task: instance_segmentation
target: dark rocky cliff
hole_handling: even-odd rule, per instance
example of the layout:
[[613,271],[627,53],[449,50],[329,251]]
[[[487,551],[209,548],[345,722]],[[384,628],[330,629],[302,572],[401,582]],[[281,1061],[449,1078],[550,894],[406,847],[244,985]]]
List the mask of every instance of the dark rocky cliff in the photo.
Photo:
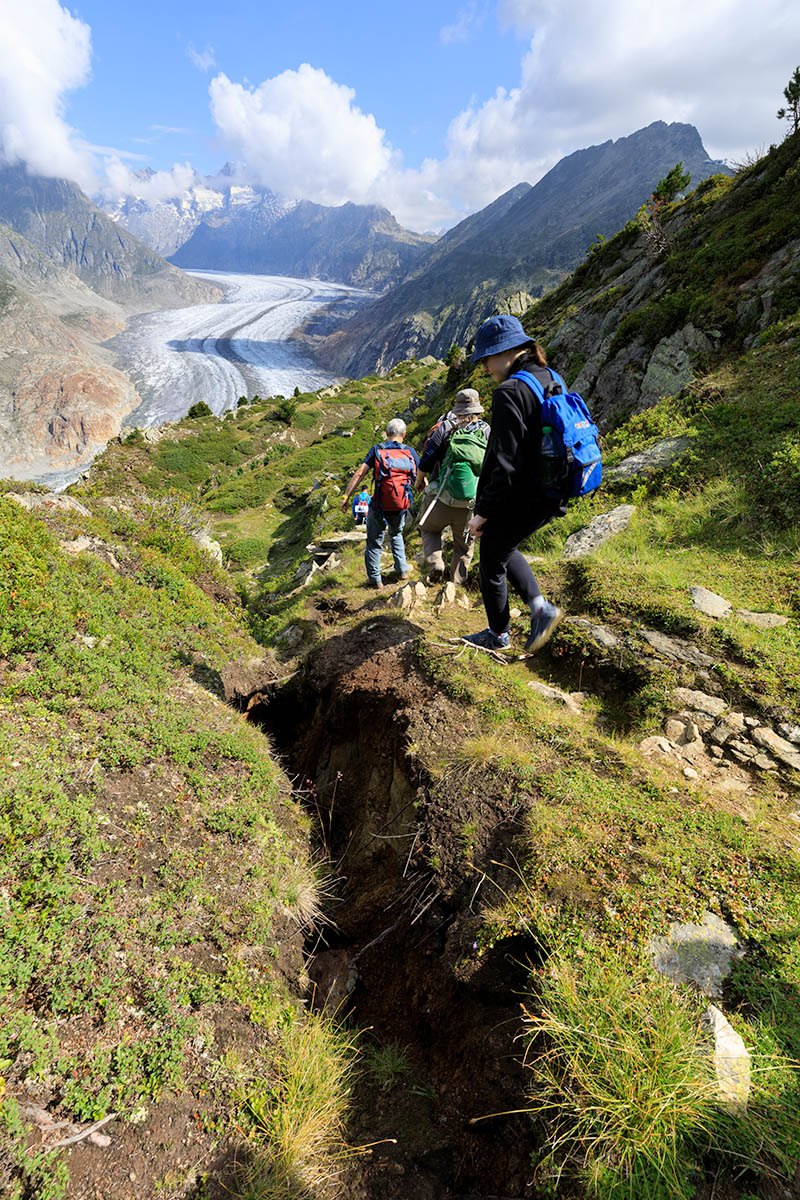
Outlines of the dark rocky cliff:
[[386,208],[348,203],[334,208],[303,201],[276,220],[271,212],[266,217],[256,205],[207,216],[184,245],[170,259],[178,266],[321,278],[379,291],[394,285],[423,259],[433,239],[404,230]]
[[577,152],[560,161],[537,185],[518,194],[513,190],[439,241],[423,269],[317,345],[320,360],[334,369],[357,376],[375,370],[384,371],[408,356],[430,353],[442,356],[453,342],[466,343],[479,323],[499,307],[508,312],[507,297],[521,291],[537,297],[580,261],[595,236],[613,234],[636,212],[668,170],[681,160],[695,184],[727,167],[710,159],[694,126],[657,122],[627,137]]

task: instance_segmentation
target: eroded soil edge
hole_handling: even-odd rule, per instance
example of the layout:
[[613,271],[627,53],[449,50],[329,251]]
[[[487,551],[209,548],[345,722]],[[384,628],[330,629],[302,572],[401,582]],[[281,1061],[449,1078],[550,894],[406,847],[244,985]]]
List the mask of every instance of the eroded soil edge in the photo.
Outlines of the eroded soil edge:
[[[334,925],[309,945],[309,970],[319,997],[327,995],[376,1046],[398,1045],[412,1068],[397,1079],[360,1076],[348,1139],[355,1146],[394,1138],[355,1160],[347,1192],[354,1197],[445,1200],[451,1197],[529,1197],[534,1134],[528,1116],[514,1113],[472,1123],[475,1119],[525,1106],[525,1070],[521,1063],[521,995],[535,947],[520,937],[509,938],[479,957],[472,952],[480,924],[474,890],[484,868],[500,888],[512,886],[496,863],[510,857],[516,829],[504,797],[481,794],[480,782],[448,797],[447,788],[433,782],[416,751],[423,738],[428,754],[465,736],[463,711],[430,682],[416,660],[418,628],[406,621],[375,619],[331,640],[308,658],[297,676],[250,706],[250,716],[267,730],[303,792],[339,881],[329,913]],[[468,819],[476,834],[467,854],[458,833]]]

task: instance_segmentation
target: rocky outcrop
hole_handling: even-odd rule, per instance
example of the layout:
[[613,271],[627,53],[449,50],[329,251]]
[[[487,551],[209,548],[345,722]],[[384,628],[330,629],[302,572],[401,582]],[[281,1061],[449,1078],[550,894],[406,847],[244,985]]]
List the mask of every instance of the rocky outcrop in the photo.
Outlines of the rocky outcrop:
[[661,440],[643,451],[628,456],[617,465],[603,471],[604,480],[610,481],[644,478],[671,465],[680,459],[690,447],[694,439],[686,434]]
[[563,557],[568,560],[581,559],[593,553],[609,540],[627,528],[636,510],[636,505],[619,505],[609,512],[594,517],[586,527],[569,536],[564,546]]
[[[630,223],[605,247],[599,245],[564,286],[549,294],[526,314],[525,322],[546,341],[550,358],[567,376],[567,381],[589,401],[594,418],[604,427],[665,397],[684,393],[721,354],[756,344],[766,328],[796,310],[796,284],[800,255],[796,217],[800,196],[796,170],[797,134],[728,184],[702,185],[683,203],[669,208],[661,219],[666,252],[654,254],[641,225]],[[692,170],[693,187],[704,177]]]

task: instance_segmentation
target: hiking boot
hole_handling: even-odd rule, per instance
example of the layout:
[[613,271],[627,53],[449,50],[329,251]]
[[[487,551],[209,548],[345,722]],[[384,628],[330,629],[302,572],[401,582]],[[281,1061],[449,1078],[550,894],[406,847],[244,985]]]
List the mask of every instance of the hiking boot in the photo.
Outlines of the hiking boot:
[[431,585],[440,583],[444,580],[445,572],[444,567],[431,567],[428,571],[428,581]]
[[377,579],[373,579],[369,578],[366,586],[373,589],[382,589],[384,585],[382,578]]
[[500,635],[496,635],[489,627],[479,632],[471,635],[466,635],[461,638],[463,642],[486,649],[496,650],[503,649],[507,649],[510,645],[510,634],[506,632]]
[[563,610],[545,601],[542,607],[532,614],[530,633],[525,645],[526,652],[532,652],[537,650],[546,643],[555,631],[563,618]]

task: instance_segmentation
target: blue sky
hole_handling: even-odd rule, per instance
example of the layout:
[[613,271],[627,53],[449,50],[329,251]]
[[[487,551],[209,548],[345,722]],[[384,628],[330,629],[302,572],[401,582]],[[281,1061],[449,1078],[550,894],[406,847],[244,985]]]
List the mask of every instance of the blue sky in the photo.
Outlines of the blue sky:
[[[211,2],[84,0],[74,9],[56,0],[0,0],[0,160],[25,163],[33,172],[71,177],[92,194],[141,196],[151,202],[181,193],[196,171],[210,174],[230,159],[242,163],[246,178],[286,197],[297,196],[328,204],[379,202],[412,229],[442,229],[524,179],[534,183],[566,153],[635,131],[655,120],[690,122],[697,127],[711,156],[735,161],[783,137],[776,115],[785,85],[800,58],[800,5],[781,0],[760,0],[755,21],[752,0],[673,0],[657,7],[647,0],[408,0],[401,6],[354,0],[347,4]],[[143,164],[160,173],[145,186],[132,173]]]
[[[176,159],[190,158],[201,172],[216,171],[226,158],[226,146],[220,145],[208,107],[208,81],[218,69],[234,80],[248,79],[255,84],[306,61],[355,91],[359,108],[373,114],[392,144],[402,149],[408,165],[417,167],[425,157],[441,154],[449,120],[475,97],[482,102],[501,84],[516,84],[524,41],[512,28],[501,29],[491,5],[483,5],[483,17],[465,25],[465,38],[442,41],[441,30],[459,19],[459,7],[408,0],[400,6],[350,1],[345,9],[331,3],[255,4],[235,0],[223,6],[206,2],[160,4],[150,0],[131,5],[85,0],[71,10],[92,28],[92,76],[90,85],[70,95],[68,117],[91,142],[146,155],[152,167],[169,168]],[[216,68],[205,72],[191,63],[187,46],[200,55],[211,49]],[[153,125],[191,131],[187,134],[157,134]],[[136,139],[158,137],[148,147]]]

